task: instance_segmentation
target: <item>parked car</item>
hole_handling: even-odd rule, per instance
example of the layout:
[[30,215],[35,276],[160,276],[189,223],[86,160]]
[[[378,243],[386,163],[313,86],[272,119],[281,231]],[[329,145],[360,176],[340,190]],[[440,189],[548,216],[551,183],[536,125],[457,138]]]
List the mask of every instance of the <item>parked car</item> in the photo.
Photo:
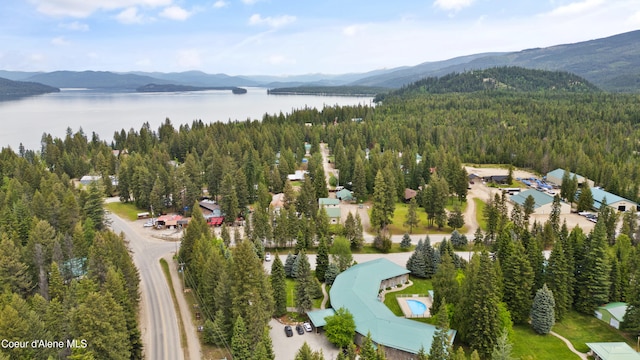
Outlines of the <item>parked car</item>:
[[293,336],[293,332],[291,326],[287,325],[284,328],[285,333],[287,337],[291,337]]
[[312,325],[311,327],[310,323],[306,322],[304,323],[303,324],[303,328],[308,332],[312,332]]
[[265,255],[265,261],[267,261],[267,262],[272,260],[271,255],[268,251]]
[[297,326],[296,324],[296,331],[297,331],[299,335],[303,335],[304,334],[304,330],[302,326],[303,325],[298,324]]

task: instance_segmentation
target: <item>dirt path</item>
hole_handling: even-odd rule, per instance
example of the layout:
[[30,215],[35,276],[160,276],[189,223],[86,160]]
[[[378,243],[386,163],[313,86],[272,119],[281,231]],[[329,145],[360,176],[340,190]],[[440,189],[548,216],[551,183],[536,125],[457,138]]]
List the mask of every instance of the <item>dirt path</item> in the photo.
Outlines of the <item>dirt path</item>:
[[326,305],[329,299],[329,297],[326,290],[326,284],[324,283],[322,283],[321,287],[323,295],[323,299],[320,306],[320,309],[325,309],[326,307]]
[[193,321],[191,315],[191,311],[185,297],[182,279],[178,273],[177,266],[172,254],[168,254],[163,257],[169,265],[170,273],[180,312],[181,319],[178,320],[183,322],[183,327],[187,340],[187,350],[185,354],[186,359],[191,360],[201,359],[201,350],[200,341],[197,332],[197,328],[198,324]]
[[582,360],[586,360],[588,359],[587,355],[576,350],[573,345],[569,340],[558,334],[550,330],[550,334],[560,339],[566,344],[570,351],[579,356]]

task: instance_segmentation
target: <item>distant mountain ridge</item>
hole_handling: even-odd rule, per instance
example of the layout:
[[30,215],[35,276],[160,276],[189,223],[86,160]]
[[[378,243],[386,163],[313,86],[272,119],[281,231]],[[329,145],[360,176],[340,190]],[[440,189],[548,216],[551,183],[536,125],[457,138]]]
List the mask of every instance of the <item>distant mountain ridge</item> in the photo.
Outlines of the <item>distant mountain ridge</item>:
[[443,76],[447,74],[505,66],[515,66],[533,69],[565,71],[581,76],[600,88],[609,91],[640,92],[640,30],[603,38],[570,44],[565,44],[542,48],[528,49],[515,52],[501,52],[474,54],[440,61],[422,63],[418,65],[376,70],[363,73],[335,74],[309,74],[286,76],[251,75],[243,76],[231,76],[224,74],[209,74],[199,71],[191,71],[171,73],[149,72],[132,72],[120,73],[104,71],[57,71],[46,73],[10,71],[0,70],[0,77],[16,80],[37,82],[59,88],[68,88],[119,89],[132,90],[148,84],[170,84],[194,86],[251,86],[272,88],[277,87],[314,86],[369,86],[389,88],[398,88],[424,78]]
[[27,96],[38,95],[54,92],[59,92],[60,89],[42,84],[31,82],[15,81],[3,78],[0,78],[0,100],[5,99],[13,99]]
[[378,102],[388,97],[416,94],[464,93],[482,91],[537,92],[541,91],[548,92],[599,92],[600,89],[581,77],[567,72],[530,69],[519,67],[497,67],[480,70],[473,70],[462,73],[453,73],[440,77],[431,77],[422,79],[386,94],[382,93],[377,95],[374,101]]
[[609,91],[640,91],[640,30],[604,38],[571,44],[556,45],[551,47],[522,50],[518,52],[490,54],[469,59],[469,61],[460,61],[456,64],[450,64],[451,60],[422,64],[406,69],[398,70],[383,76],[376,76],[358,80],[350,85],[356,85],[379,86],[396,88],[427,77],[438,77],[454,72],[460,73],[471,70],[477,70],[503,66],[515,66],[534,69],[566,71],[583,77],[602,89]]

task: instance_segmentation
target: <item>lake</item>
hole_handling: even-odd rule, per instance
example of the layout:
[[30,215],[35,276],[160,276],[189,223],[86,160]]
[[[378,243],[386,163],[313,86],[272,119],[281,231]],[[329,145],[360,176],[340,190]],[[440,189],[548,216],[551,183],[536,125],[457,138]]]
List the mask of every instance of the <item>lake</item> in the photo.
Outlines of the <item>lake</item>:
[[55,137],[65,137],[68,126],[75,132],[82,128],[89,140],[94,131],[101,139],[111,143],[115,131],[134,129],[139,130],[146,121],[155,131],[168,117],[176,128],[181,124],[191,124],[193,120],[200,119],[205,123],[234,120],[261,119],[265,113],[269,114],[290,113],[294,110],[307,107],[321,109],[325,106],[346,105],[372,105],[372,97],[325,96],[301,95],[268,95],[265,88],[247,88],[247,94],[236,95],[228,91],[205,91],[197,92],[163,93],[110,92],[82,89],[64,89],[60,92],[14,100],[0,102],[0,120],[3,125],[0,135],[0,148],[9,146],[16,152],[21,142],[27,149],[40,150],[40,143],[43,133],[48,133]]

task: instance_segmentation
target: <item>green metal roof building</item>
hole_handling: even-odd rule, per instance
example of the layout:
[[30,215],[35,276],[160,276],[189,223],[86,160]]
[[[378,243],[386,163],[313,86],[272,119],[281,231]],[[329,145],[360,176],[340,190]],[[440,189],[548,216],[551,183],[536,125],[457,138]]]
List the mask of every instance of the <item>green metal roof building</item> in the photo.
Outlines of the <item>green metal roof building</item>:
[[339,199],[331,198],[319,198],[318,201],[318,203],[320,207],[325,206],[336,206],[340,205],[340,201]]
[[[374,260],[355,265],[338,275],[330,291],[332,308],[344,307],[352,313],[356,324],[356,332],[364,337],[370,332],[372,339],[376,344],[385,346],[388,358],[410,358],[410,354],[417,354],[422,347],[429,352],[436,327],[432,325],[419,322],[394,315],[384,303],[379,300],[379,290],[404,283],[408,278],[408,270],[384,258]],[[389,356],[389,351],[394,349],[407,354],[403,357]],[[451,330],[451,340],[455,335],[455,330]]]
[[628,306],[627,303],[619,302],[614,302],[598,307],[595,312],[595,316],[599,319],[607,323],[613,327],[618,329],[623,320]]
[[601,343],[585,343],[591,350],[590,355],[594,356],[595,360],[640,360],[640,354],[626,343],[622,342],[610,342],[608,343],[605,342]]

